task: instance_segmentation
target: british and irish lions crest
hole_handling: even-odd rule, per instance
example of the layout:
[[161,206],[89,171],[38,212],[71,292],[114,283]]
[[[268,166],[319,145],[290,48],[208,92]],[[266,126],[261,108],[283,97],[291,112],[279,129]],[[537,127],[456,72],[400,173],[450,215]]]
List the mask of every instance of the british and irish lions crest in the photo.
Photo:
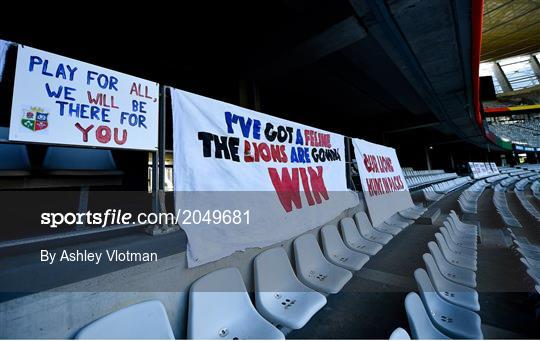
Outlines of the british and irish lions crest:
[[48,126],[48,117],[49,113],[45,112],[45,110],[39,107],[33,107],[24,110],[21,122],[23,126],[33,131],[38,131],[46,129]]

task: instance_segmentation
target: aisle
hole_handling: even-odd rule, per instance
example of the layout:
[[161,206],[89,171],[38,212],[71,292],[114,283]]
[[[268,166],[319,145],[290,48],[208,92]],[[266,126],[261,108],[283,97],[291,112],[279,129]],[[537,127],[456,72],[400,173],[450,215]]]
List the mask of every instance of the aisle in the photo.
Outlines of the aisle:
[[539,335],[535,324],[533,312],[527,303],[528,292],[530,289],[525,280],[526,276],[518,257],[514,255],[510,249],[511,239],[504,234],[504,223],[497,213],[492,201],[493,195],[493,189],[487,189],[480,198],[478,206],[478,216],[481,226],[482,241],[478,249],[478,289],[481,308],[480,315],[482,319],[484,334],[485,338],[525,338],[529,336]]
[[[290,333],[286,338],[299,339],[308,339],[312,338],[325,339],[352,339],[357,338],[380,339],[387,339],[395,328],[400,327],[408,328],[407,318],[405,313],[404,302],[405,297],[409,292],[418,290],[413,275],[416,269],[424,266],[422,255],[428,251],[427,242],[434,240],[434,234],[441,224],[441,217],[434,225],[413,224],[397,236],[374,257],[359,271],[354,274],[353,278],[338,295],[329,295],[327,305],[303,328]],[[461,190],[449,195],[438,203],[445,215],[451,209],[456,209],[456,201]]]

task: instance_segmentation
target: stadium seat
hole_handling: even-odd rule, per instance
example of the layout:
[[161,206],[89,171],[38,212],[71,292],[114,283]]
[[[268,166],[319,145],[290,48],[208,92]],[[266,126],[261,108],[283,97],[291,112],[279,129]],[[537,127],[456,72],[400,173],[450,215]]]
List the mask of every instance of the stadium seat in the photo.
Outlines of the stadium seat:
[[321,236],[323,251],[327,259],[334,264],[345,268],[352,271],[360,270],[367,261],[369,261],[369,256],[359,252],[353,251],[344,244],[340,236],[336,226],[331,225],[327,225],[321,228]]
[[376,227],[375,226],[375,230],[381,232],[395,236],[399,234],[402,230],[402,229],[396,226],[389,225],[388,223],[384,222],[383,223]]
[[476,275],[474,271],[460,267],[454,265],[450,263],[445,259],[436,243],[432,241],[428,243],[428,247],[430,251],[430,253],[433,257],[437,266],[444,277],[451,281],[474,288],[476,288]]
[[400,327],[398,328],[396,328],[392,333],[389,338],[391,340],[410,340],[410,337],[406,330]]
[[408,209],[398,212],[399,215],[406,219],[415,220],[421,217],[427,210],[427,208],[420,205],[416,205]]
[[175,339],[171,327],[165,308],[161,302],[157,300],[152,300],[129,306],[105,316],[91,323],[79,331],[74,338],[78,339]]
[[343,287],[352,277],[352,273],[345,269],[329,262],[323,255],[315,237],[313,234],[308,233],[298,237],[294,240],[293,247],[295,255],[295,260],[297,275],[302,282],[313,289],[322,292],[334,294],[339,292]]
[[389,225],[399,227],[397,228],[403,229],[409,226],[413,223],[414,223],[414,220],[408,219],[402,217],[397,213],[396,213],[386,220],[385,219],[385,223]]
[[445,226],[441,226],[439,230],[442,235],[446,241],[450,249],[455,253],[460,255],[464,255],[464,256],[477,258],[477,251],[473,249],[460,246],[454,241],[450,235],[450,234]]
[[522,247],[517,247],[516,250],[523,256],[529,259],[540,261],[540,252],[531,251],[526,249],[520,248]]
[[477,241],[476,237],[472,236],[465,235],[458,232],[451,226],[449,222],[445,221],[444,223],[443,221],[443,226],[447,228],[448,233],[455,245],[457,245],[461,247],[464,247],[475,250],[477,249]]
[[371,224],[365,212],[361,211],[356,213],[354,217],[356,224],[359,229],[361,235],[365,238],[372,241],[379,243],[383,245],[387,244],[393,237],[392,235],[375,230]]
[[448,262],[454,265],[475,271],[477,270],[477,266],[476,261],[474,258],[458,255],[453,252],[449,249],[448,245],[440,233],[436,233],[435,235],[437,243],[443,255]]
[[523,264],[528,268],[536,269],[540,269],[540,261],[529,258],[523,257],[520,259]]
[[536,285],[535,288],[537,293],[540,294],[540,285]]
[[423,255],[423,259],[426,266],[426,270],[433,285],[441,297],[450,303],[455,304],[474,311],[480,311],[480,306],[477,291],[464,285],[458,284],[447,279],[441,274],[431,254],[427,253]]
[[203,276],[193,283],[190,289],[187,334],[188,339],[284,339],[284,334],[261,316],[254,307],[247,292],[239,270],[231,267],[217,270]]
[[[30,175],[31,166],[26,144],[16,144],[0,143],[0,155],[3,155],[0,159],[0,176],[25,176]],[[0,130],[0,139],[8,140],[9,130],[10,129],[1,127]]]
[[471,224],[465,223],[459,219],[459,218],[455,212],[455,211],[451,210],[449,214],[449,217],[451,221],[454,225],[460,232],[465,233],[472,234],[476,236],[478,233],[478,226]]
[[409,293],[405,299],[405,308],[411,331],[412,338],[421,340],[426,339],[451,339],[445,335],[434,326],[422,302],[421,298],[415,293]]
[[265,251],[259,254],[254,261],[254,273],[255,295],[256,308],[263,317],[274,324],[284,326],[293,329],[298,329],[303,327],[315,313],[319,311],[326,303],[326,297],[323,295],[309,288],[299,281],[295,274],[285,251],[282,247],[277,247]]
[[422,300],[434,325],[445,334],[453,338],[464,339],[483,339],[481,327],[481,319],[477,314],[469,310],[453,304],[449,303],[438,295],[433,287],[425,270],[421,269],[417,269],[414,274]]
[[366,254],[372,256],[378,253],[382,249],[382,245],[378,243],[370,241],[362,237],[357,227],[352,218],[347,217],[340,220],[340,225],[343,238],[345,245],[352,249]]
[[514,238],[514,243],[522,249],[540,253],[540,247],[539,245],[535,245],[517,240],[517,238]]
[[59,147],[48,147],[45,156],[42,167],[45,170],[50,174],[59,175],[95,175],[98,171],[100,175],[118,175],[123,173],[118,171],[110,150],[98,149],[75,148]]

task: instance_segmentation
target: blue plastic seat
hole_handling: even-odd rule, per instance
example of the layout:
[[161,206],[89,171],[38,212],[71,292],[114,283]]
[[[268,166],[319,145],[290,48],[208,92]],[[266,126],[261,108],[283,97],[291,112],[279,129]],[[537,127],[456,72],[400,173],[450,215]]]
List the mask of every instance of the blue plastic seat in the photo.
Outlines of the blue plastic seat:
[[[0,143],[0,164],[0,176],[25,176],[30,174],[31,165],[28,153],[27,146],[23,144],[18,144]],[[9,129],[7,128],[0,128],[0,139],[8,139]]]
[[48,147],[42,166],[42,169],[58,175],[80,175],[87,171],[89,175],[93,175],[97,172],[107,175],[113,175],[122,173],[118,171],[110,150],[100,149],[72,148],[62,147]]

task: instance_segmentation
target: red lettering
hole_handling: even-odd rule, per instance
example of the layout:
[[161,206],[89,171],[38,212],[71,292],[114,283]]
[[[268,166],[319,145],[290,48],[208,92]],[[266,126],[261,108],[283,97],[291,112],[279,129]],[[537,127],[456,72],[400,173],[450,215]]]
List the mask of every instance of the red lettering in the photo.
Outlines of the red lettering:
[[292,179],[287,168],[282,168],[282,172],[281,179],[276,168],[269,168],[268,171],[273,185],[275,189],[279,199],[286,212],[292,211],[292,206],[293,202],[297,209],[301,209],[302,207],[301,199],[299,189],[299,178],[298,173],[299,173],[297,168],[292,169]]

